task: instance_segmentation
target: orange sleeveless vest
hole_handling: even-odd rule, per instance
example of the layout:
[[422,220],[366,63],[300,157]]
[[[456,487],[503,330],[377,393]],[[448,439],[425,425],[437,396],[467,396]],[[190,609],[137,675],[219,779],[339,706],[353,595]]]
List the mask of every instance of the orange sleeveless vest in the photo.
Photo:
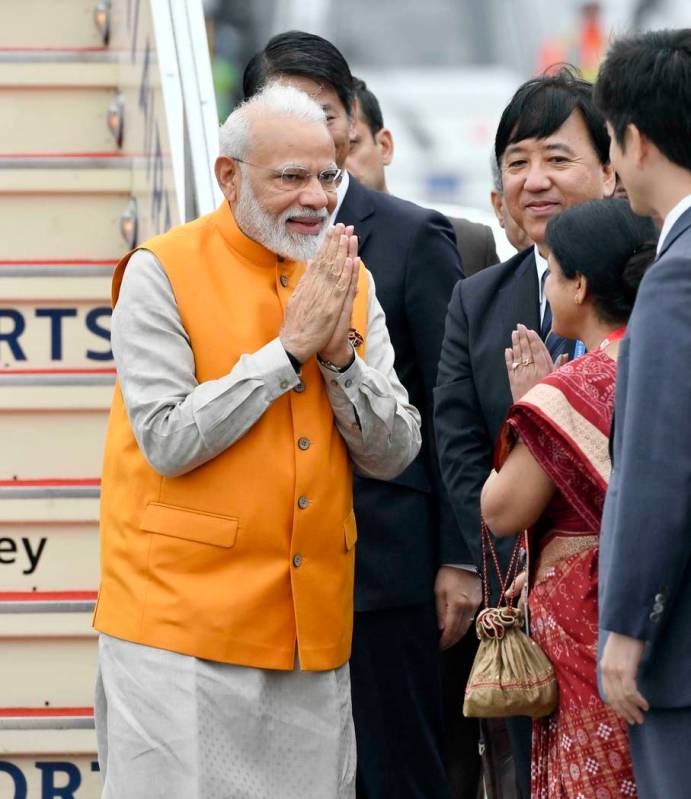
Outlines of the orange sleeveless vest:
[[[297,642],[301,668],[314,671],[336,668],[349,659],[352,632],[355,523],[353,512],[351,466],[346,446],[337,430],[321,374],[314,357],[302,366],[302,390],[289,391],[274,402],[240,440],[206,464],[176,478],[164,478],[146,462],[133,436],[120,388],[116,385],[106,438],[101,503],[101,583],[94,621],[97,630],[123,639],[211,660],[269,669],[293,669]],[[278,335],[287,301],[305,268],[301,263],[284,261],[240,232],[225,201],[217,211],[151,240],[141,246],[155,254],[167,273],[194,355],[199,383],[225,376],[244,353],[253,353]],[[367,276],[363,267],[360,274],[352,325],[365,337],[367,329]],[[117,266],[113,282],[113,305],[117,302],[119,287],[131,252]]]

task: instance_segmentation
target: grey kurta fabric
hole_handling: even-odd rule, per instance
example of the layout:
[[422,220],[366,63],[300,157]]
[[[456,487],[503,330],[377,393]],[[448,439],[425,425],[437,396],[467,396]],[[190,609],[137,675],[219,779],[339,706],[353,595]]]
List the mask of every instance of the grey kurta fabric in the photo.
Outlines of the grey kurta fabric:
[[[151,252],[139,251],[133,255],[127,267],[112,320],[112,347],[119,380],[133,431],[142,452],[156,470],[168,476],[181,475],[210,460],[238,440],[256,422],[275,399],[294,388],[300,381],[277,337],[255,353],[244,355],[225,377],[198,385],[194,375],[194,358],[165,271]],[[321,367],[337,426],[358,469],[365,475],[386,480],[400,473],[414,458],[420,446],[420,416],[397,377],[393,365],[394,357],[382,309],[376,298],[374,284],[370,274],[366,354],[364,360],[358,357],[347,371],[339,374]]]
[[99,671],[96,694],[96,724],[100,765],[104,782],[103,799],[352,799],[355,795],[355,741],[351,714],[349,666],[324,672],[270,671],[216,663],[124,641],[102,634],[99,643]]

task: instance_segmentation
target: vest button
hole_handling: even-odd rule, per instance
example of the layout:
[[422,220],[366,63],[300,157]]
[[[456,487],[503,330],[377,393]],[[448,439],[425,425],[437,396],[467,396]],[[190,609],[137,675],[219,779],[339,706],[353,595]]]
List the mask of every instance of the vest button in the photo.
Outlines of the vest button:
[[307,508],[309,504],[309,500],[307,496],[303,495],[301,496],[300,496],[297,503],[299,508],[301,509],[305,509]]
[[299,568],[304,560],[300,554],[295,554],[293,557],[292,561],[295,568]]
[[286,274],[282,274],[280,277],[280,282],[281,284],[284,288],[288,286],[289,280],[288,276]]
[[298,439],[298,445],[299,449],[304,451],[305,450],[309,449],[311,443],[309,439],[310,438],[302,437]]
[[294,391],[297,393],[302,393],[304,392],[306,387],[304,383],[300,382],[294,387]]

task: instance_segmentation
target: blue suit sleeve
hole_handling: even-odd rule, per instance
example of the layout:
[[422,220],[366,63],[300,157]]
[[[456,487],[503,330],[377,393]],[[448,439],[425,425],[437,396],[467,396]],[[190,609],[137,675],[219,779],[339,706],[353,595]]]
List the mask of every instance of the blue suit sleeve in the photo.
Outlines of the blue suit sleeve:
[[652,643],[660,635],[682,581],[691,553],[691,302],[691,264],[688,259],[669,256],[652,267],[642,283],[630,325],[624,391],[617,398],[614,468],[603,521],[601,560],[608,565],[601,575],[600,598],[600,628]]

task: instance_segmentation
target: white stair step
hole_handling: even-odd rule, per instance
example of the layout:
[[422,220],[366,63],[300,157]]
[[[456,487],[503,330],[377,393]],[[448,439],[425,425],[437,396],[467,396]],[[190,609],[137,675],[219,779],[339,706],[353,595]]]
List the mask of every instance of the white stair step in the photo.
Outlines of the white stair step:
[[21,59],[13,54],[11,60],[7,52],[0,51],[0,91],[7,90],[36,89],[53,88],[57,89],[76,88],[108,88],[111,92],[117,89],[120,71],[120,66],[117,60],[110,57],[108,61],[81,60],[80,51],[65,52],[62,56],[54,54],[54,51],[43,51],[31,54],[23,52]]
[[87,155],[34,156],[30,158],[18,157],[0,157],[0,192],[8,192],[27,193],[31,192],[68,193],[128,193],[133,189],[135,175],[132,171],[132,160],[119,154]]
[[61,524],[68,525],[96,525],[99,517],[100,480],[96,478],[76,480],[64,480],[10,481],[0,482],[0,523],[6,530],[21,523],[28,526]]
[[[65,374],[65,370],[113,368],[113,362],[110,342],[111,304],[107,292],[109,280],[102,278],[85,278],[84,290],[91,294],[94,299],[79,297],[74,299],[58,298],[39,295],[40,299],[28,299],[21,296],[22,287],[20,280],[6,279],[13,291],[0,305],[0,387],[7,372],[31,374]],[[66,294],[75,287],[73,279],[64,279],[50,289],[56,293],[62,291]]]
[[82,479],[101,474],[104,438],[108,412],[100,409],[76,411],[16,411],[0,413],[0,439],[4,443],[0,449],[0,480],[4,486],[7,482],[44,479],[47,474],[65,479]]
[[103,49],[103,42],[94,21],[95,0],[2,0],[2,25],[0,25],[0,48],[14,50],[31,48],[44,49],[79,48]]
[[[80,756],[90,756],[96,754],[96,739],[93,729],[93,708],[63,709],[64,716],[53,712],[49,714],[35,711],[28,715],[21,716],[22,709],[4,710],[0,707],[0,752],[5,760],[8,756],[50,755],[70,754]],[[82,723],[83,727],[69,727],[71,723]],[[0,792],[0,797],[8,795]]]
[[97,590],[42,591],[0,591],[0,641],[4,638],[34,639],[39,638],[71,640],[75,638],[93,637],[95,633],[91,626],[91,615],[94,609],[97,596]]
[[92,706],[96,671],[97,635],[91,627],[91,613],[4,614],[0,613],[0,649],[3,665],[3,679],[0,683],[0,708],[84,708]]
[[102,275],[64,275],[57,279],[55,275],[49,273],[39,276],[29,270],[25,271],[23,275],[8,276],[4,270],[0,267],[0,295],[5,303],[18,301],[25,302],[36,298],[43,305],[47,300],[78,301],[88,300],[95,301],[100,305],[110,303],[110,297],[112,280],[110,274]]
[[[41,153],[47,151],[58,153],[111,152],[118,151],[118,145],[107,126],[107,110],[116,93],[114,89],[76,86],[72,88],[58,87],[26,89],[22,87],[3,86],[0,82],[0,117],[4,123],[0,129],[0,155]],[[46,120],[50,120],[50,136],[46,137]]]
[[[56,257],[56,243],[59,243],[59,256],[65,259],[79,259],[86,256],[97,259],[118,259],[127,249],[120,230],[120,217],[127,207],[129,199],[128,193],[113,194],[86,191],[52,195],[44,191],[13,192],[0,189],[0,218],[13,221],[3,230],[2,245],[2,259],[51,259]],[[0,180],[5,181],[8,177],[0,170]]]
[[13,260],[0,260],[0,280],[19,277],[63,278],[106,277],[110,280],[114,269],[117,263],[116,259],[83,259],[79,260],[59,259],[41,259],[35,260],[15,259]]
[[[89,745],[80,747],[91,749],[90,753],[75,753],[75,748],[81,745],[68,734],[81,731],[62,730],[53,734],[54,738],[44,741],[43,734],[49,731],[31,729],[27,731],[7,731],[6,739],[10,744],[10,752],[7,756],[3,755],[3,762],[7,764],[6,769],[0,772],[0,797],[11,799],[45,799],[49,797],[73,797],[77,799],[100,799],[103,783],[98,768],[95,734],[92,730],[89,734]],[[24,746],[24,753],[15,755],[13,751]],[[3,746],[4,736],[0,736],[0,752]]]
[[97,522],[77,523],[46,522],[41,524],[0,524],[0,583],[5,591],[25,591],[52,592],[85,590],[97,591],[99,581],[99,534]]
[[[50,400],[52,408],[67,409],[74,409],[82,407],[108,407],[112,398],[112,388],[116,378],[115,369],[111,367],[95,368],[88,367],[83,369],[63,369],[59,368],[31,369],[0,369],[0,410],[19,408],[44,408],[47,402],[40,393],[36,391],[36,387],[65,389],[64,393],[53,392]],[[93,396],[83,389],[87,387],[109,387],[96,394],[95,406]],[[8,387],[13,387],[11,392],[1,391]]]

